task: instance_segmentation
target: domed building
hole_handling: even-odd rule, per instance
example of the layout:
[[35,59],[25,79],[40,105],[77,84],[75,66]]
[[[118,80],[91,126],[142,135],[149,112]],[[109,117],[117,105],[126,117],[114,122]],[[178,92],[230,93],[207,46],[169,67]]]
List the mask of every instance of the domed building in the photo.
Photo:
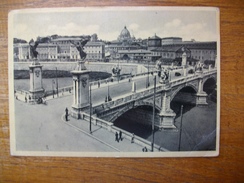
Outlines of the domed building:
[[131,41],[131,37],[130,33],[126,27],[125,25],[124,29],[123,29],[118,37],[118,41],[123,42],[130,42]]
[[157,49],[155,48],[160,48],[161,46],[161,38],[159,37],[155,34],[154,36],[148,38],[148,50]]

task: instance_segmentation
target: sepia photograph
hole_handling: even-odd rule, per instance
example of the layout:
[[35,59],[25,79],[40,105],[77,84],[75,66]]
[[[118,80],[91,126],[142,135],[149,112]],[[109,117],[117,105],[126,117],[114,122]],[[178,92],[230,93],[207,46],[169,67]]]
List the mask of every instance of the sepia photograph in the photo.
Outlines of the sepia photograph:
[[55,156],[78,157],[209,157],[219,156],[220,104],[220,46],[219,9],[212,7],[82,7],[78,8],[55,8],[14,10],[9,13],[8,22],[9,34],[8,38],[9,51],[8,55],[9,73],[10,148],[12,156]]

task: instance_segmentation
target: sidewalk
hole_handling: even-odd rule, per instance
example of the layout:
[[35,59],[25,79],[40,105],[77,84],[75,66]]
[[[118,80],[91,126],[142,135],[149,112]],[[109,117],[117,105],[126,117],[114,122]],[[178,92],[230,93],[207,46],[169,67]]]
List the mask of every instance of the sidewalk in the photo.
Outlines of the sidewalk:
[[68,125],[77,130],[83,133],[84,133],[94,139],[95,139],[104,145],[112,148],[118,152],[142,152],[143,146],[140,145],[135,143],[131,143],[131,141],[123,137],[123,133],[122,136],[122,140],[118,140],[120,141],[118,143],[115,139],[115,134],[99,126],[91,125],[92,132],[90,135],[89,128],[89,122],[80,119],[78,120],[73,118],[69,116],[68,121],[69,122],[66,122],[63,114],[62,118],[63,122]]

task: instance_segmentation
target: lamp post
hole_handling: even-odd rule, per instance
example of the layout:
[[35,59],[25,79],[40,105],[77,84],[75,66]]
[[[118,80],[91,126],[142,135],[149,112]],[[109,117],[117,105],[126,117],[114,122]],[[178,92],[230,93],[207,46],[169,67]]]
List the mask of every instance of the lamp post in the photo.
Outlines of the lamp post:
[[105,102],[108,102],[112,100],[110,96],[109,85],[109,78],[107,81],[107,96],[105,98]]
[[179,138],[178,147],[178,151],[180,151],[181,142],[181,138],[182,126],[183,112],[183,105],[181,105],[181,117],[179,131],[180,129],[179,134]]
[[55,94],[54,88],[55,80],[53,78],[52,83],[52,87],[53,97],[54,99],[54,92]]
[[57,66],[56,68],[56,85],[57,97],[59,97],[58,90],[58,84],[57,71]]
[[156,76],[154,76],[154,87],[153,102],[153,113],[152,128],[152,139],[151,150],[153,153],[154,149],[154,133],[155,129],[154,131],[155,121],[155,100],[156,86]]
[[90,112],[89,125],[90,135],[92,132],[91,119],[92,111],[92,107],[91,94],[91,83],[90,86],[90,90],[89,94],[90,98]]
[[148,73],[147,78],[146,87],[147,89],[150,85],[149,78],[149,60],[148,63],[148,68],[147,66],[148,70]]
[[110,96],[109,84],[109,80],[108,82],[108,102],[112,100]]

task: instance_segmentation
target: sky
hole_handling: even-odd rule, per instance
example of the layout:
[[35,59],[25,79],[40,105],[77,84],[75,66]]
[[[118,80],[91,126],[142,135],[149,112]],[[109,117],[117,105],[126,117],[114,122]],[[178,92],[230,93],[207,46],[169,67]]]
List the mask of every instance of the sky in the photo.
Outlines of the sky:
[[42,37],[57,34],[62,36],[91,35],[95,33],[98,35],[98,39],[106,40],[109,41],[116,40],[125,25],[130,32],[130,34],[143,39],[156,35],[162,38],[167,37],[182,37],[185,42],[194,39],[197,41],[217,41],[219,34],[219,27],[218,12],[216,8],[191,8],[147,7],[127,8],[111,7],[95,8],[51,9],[34,9],[13,11],[10,15],[10,32],[13,37],[23,39],[28,41],[33,38],[35,41],[38,36]]

